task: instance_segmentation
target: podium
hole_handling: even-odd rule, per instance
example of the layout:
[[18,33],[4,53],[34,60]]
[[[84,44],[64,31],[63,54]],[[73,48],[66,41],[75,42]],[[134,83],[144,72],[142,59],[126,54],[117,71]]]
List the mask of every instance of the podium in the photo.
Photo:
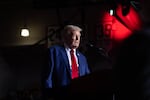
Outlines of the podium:
[[73,98],[80,97],[84,97],[90,99],[94,98],[98,99],[107,100],[112,100],[113,94],[113,86],[112,75],[113,77],[112,73],[112,69],[107,69],[105,70],[101,70],[93,72],[91,74],[77,78],[73,80],[72,81],[68,88],[69,96],[70,97],[75,97]]

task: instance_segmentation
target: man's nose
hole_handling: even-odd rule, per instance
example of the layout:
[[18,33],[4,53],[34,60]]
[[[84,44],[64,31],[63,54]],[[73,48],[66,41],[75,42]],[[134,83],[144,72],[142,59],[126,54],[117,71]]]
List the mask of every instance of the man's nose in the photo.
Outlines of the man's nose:
[[79,38],[80,37],[76,36],[76,40],[79,40]]
[[77,36],[73,36],[72,39],[74,40],[78,40],[80,38]]

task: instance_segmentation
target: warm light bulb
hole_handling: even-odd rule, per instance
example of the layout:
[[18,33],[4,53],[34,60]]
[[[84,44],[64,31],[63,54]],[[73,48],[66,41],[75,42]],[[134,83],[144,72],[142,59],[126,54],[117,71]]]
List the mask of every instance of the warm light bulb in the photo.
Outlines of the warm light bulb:
[[30,36],[29,35],[29,30],[27,29],[22,29],[21,32],[21,36],[26,37]]

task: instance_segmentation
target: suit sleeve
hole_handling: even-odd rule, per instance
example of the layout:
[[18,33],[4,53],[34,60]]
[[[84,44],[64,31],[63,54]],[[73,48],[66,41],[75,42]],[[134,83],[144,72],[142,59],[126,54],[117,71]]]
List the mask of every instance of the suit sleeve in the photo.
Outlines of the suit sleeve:
[[53,88],[53,78],[54,64],[54,60],[55,58],[54,53],[54,49],[50,48],[48,52],[49,52],[48,55],[48,67],[47,72],[48,70],[47,76],[48,76],[46,80],[46,87],[49,88]]

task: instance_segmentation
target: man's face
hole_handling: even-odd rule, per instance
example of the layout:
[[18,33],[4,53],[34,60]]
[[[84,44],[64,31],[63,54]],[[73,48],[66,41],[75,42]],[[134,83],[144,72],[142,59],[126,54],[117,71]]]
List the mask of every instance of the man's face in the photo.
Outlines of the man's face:
[[79,47],[80,42],[80,38],[81,34],[80,31],[70,31],[70,35],[69,33],[66,37],[66,41],[65,39],[67,46],[68,44],[69,48],[74,48],[75,49]]

